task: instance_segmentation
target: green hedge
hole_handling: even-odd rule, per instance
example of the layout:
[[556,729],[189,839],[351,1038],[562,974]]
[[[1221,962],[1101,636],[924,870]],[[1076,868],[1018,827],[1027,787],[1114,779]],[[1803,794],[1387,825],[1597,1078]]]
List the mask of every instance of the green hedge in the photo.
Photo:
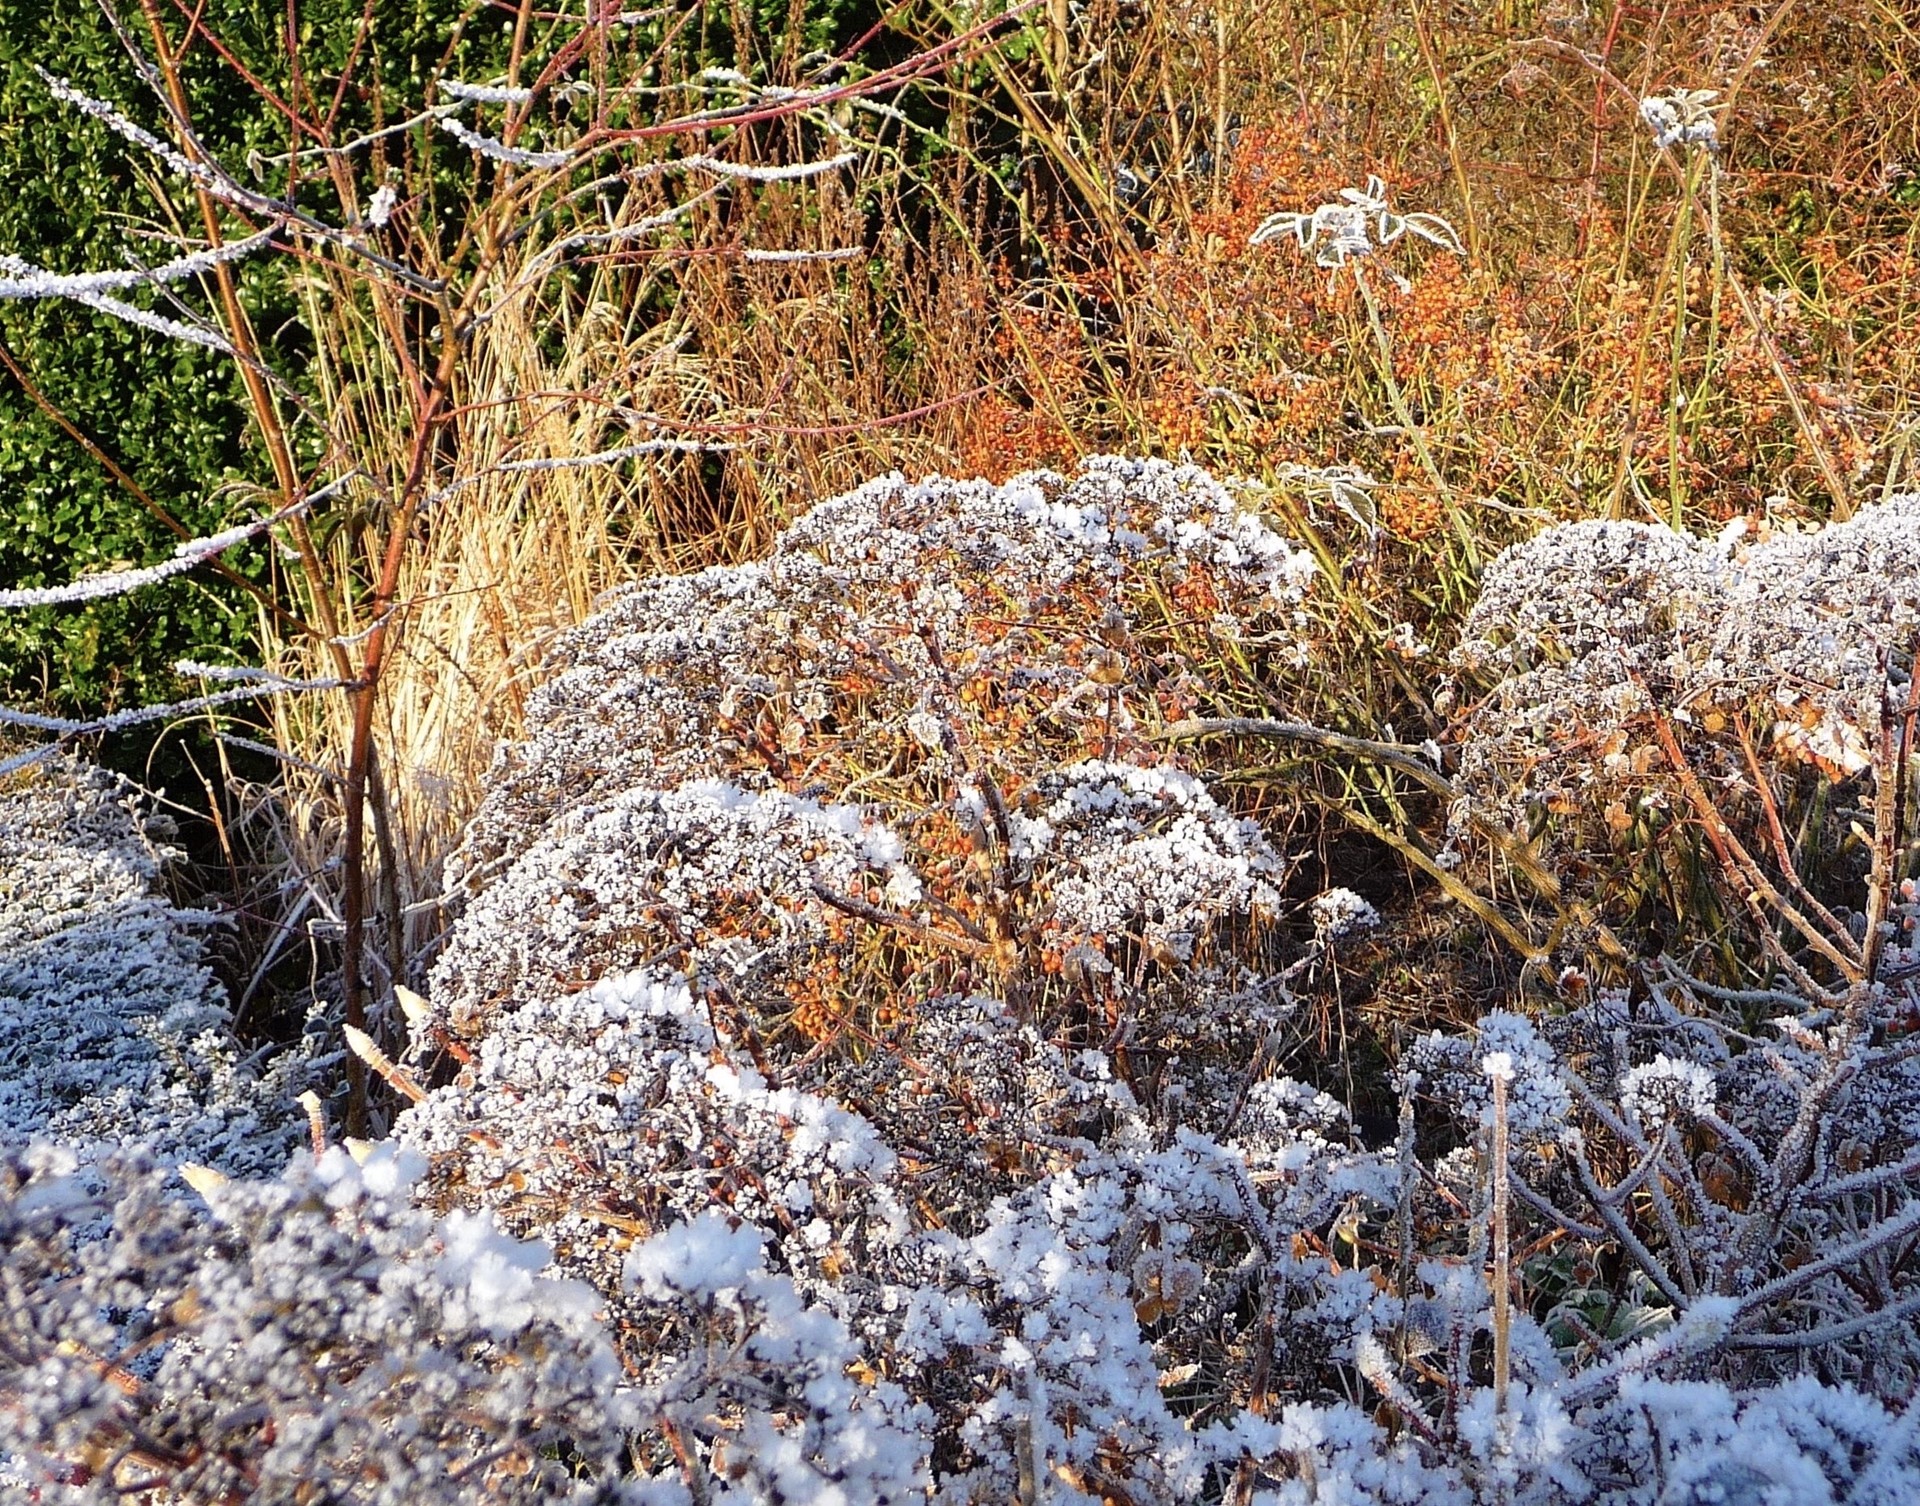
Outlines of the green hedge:
[[[67,0],[0,0],[0,252],[69,273],[124,265],[128,251],[154,262],[172,253],[150,233],[175,229],[198,240],[198,212],[189,192],[107,129],[52,98],[36,63],[156,127],[162,114],[99,9]],[[251,441],[244,396],[229,361],[70,303],[0,302],[0,342],[44,398],[107,453],[160,505],[198,535],[243,517],[258,493],[234,484],[270,482],[270,469]],[[128,597],[83,606],[0,613],[0,695],[69,713],[171,697],[182,690],[168,668],[181,657],[248,659],[258,615],[245,593],[201,571]],[[0,367],[0,585],[36,586],[168,556],[177,538],[52,418],[13,375]],[[484,8],[438,0],[401,5],[381,0],[370,58],[355,74],[401,106],[416,99],[463,17],[457,66],[486,69],[506,44]],[[196,49],[186,76],[196,123],[211,147],[230,165],[287,149],[286,124],[203,47]],[[210,0],[204,23],[273,90],[289,84],[281,0]],[[364,11],[359,0],[301,4],[302,57],[308,76],[330,90]],[[298,382],[301,337],[275,268],[267,262],[246,270],[247,303],[277,367]],[[258,576],[267,568],[261,548],[234,550],[228,562]],[[369,115],[374,95],[362,87],[348,100],[347,119]],[[142,12],[131,2],[123,9],[135,37],[147,41]],[[166,6],[166,22],[178,35],[180,17]]]

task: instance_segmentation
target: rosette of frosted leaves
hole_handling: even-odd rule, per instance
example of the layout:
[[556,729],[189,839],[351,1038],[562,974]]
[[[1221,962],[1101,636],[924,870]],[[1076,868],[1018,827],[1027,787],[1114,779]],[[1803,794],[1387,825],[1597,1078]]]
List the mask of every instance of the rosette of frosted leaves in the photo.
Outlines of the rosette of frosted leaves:
[[1255,823],[1221,809],[1200,779],[1177,769],[1092,760],[1044,775],[1036,782],[1030,807],[1013,815],[1013,858],[1036,873],[1052,907],[1052,923],[1069,936],[1117,940],[1132,935],[1169,961],[1186,962],[1216,920],[1231,915],[1276,915],[1286,864]]
[[775,1088],[716,1031],[681,977],[641,969],[567,997],[533,1002],[498,1017],[454,1082],[434,1091],[399,1118],[395,1135],[430,1158],[430,1195],[495,1209],[514,1228],[553,1239],[564,1267],[613,1297],[619,1292],[620,1252],[634,1237],[723,1204],[776,1237],[789,1273],[820,1291],[855,1258],[869,1271],[905,1236],[908,1221],[889,1185],[897,1160],[871,1123],[833,1102],[792,1087]]
[[135,1483],[181,1505],[301,1499],[320,1481],[338,1502],[382,1506],[585,1500],[617,1479],[633,1414],[621,1393],[621,1372],[585,1286],[544,1277],[547,1249],[505,1238],[486,1216],[457,1213],[442,1221],[407,1205],[407,1184],[420,1171],[418,1155],[382,1145],[356,1164],[343,1149],[301,1158],[271,1182],[223,1182],[202,1174],[205,1204],[168,1189],[166,1173],[134,1160],[112,1160],[83,1182],[71,1157],[41,1148],[0,1164],[0,1473],[45,1506],[84,1506],[121,1500]]
[[[556,822],[482,892],[457,920],[431,980],[436,1007],[462,1033],[477,1033],[495,1010],[553,997],[594,978],[635,968],[671,951],[742,989],[826,938],[826,909],[814,894],[816,885],[846,896],[872,886],[889,904],[911,905],[920,893],[897,836],[852,807],[824,805],[777,791],[750,792],[716,781],[701,781],[667,792],[636,787]],[[745,909],[760,929],[742,935],[738,912]]]
[[1342,188],[1337,199],[1307,212],[1281,212],[1268,217],[1251,235],[1251,246],[1292,236],[1303,250],[1319,245],[1315,262],[1324,268],[1339,268],[1355,257],[1363,257],[1410,234],[1458,254],[1464,254],[1457,234],[1446,220],[1430,213],[1397,214],[1388,206],[1385,183],[1376,175],[1370,175],[1364,188]]
[[296,1145],[301,1115],[291,1102],[301,1085],[300,1052],[289,1049],[263,1071],[242,1063],[222,988],[203,962],[201,946],[190,928],[212,918],[175,911],[157,890],[170,851],[159,846],[131,791],[106,773],[59,761],[0,797],[0,1133],[0,1147],[47,1136],[92,1157],[138,1140],[161,1160],[192,1158],[234,1173],[276,1171]]
[[1665,95],[1642,98],[1638,110],[1643,121],[1653,133],[1656,147],[1663,150],[1674,146],[1703,148],[1716,152],[1719,147],[1717,123],[1711,108],[1718,95],[1717,90],[1677,90]]

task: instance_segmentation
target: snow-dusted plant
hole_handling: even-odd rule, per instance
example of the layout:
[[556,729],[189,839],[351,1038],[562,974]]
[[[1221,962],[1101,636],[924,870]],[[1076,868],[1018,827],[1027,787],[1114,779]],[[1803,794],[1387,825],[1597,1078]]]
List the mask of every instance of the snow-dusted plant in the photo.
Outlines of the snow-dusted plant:
[[[732,1484],[751,1500],[847,1487],[978,1500],[1654,1501],[1630,1449],[1706,1489],[1737,1472],[1739,1429],[1775,1413],[1807,1353],[1847,1379],[1817,1403],[1841,1430],[1875,1418],[1889,1431],[1878,1454],[1834,1461],[1811,1432],[1782,1444],[1778,1469],[1844,1497],[1858,1478],[1912,1483],[1916,1464],[1887,1407],[1912,1367],[1898,1341],[1912,1298],[1905,1061],[1805,1009],[1770,1043],[1737,1050],[1685,978],[1660,980],[1657,1006],[1628,1012],[1614,992],[1545,1025],[1505,1013],[1408,1055],[1409,1112],[1395,1145],[1367,1149],[1332,1099],[1277,1076],[1263,1058],[1298,975],[1380,917],[1349,890],[1320,896],[1305,953],[1280,957],[1258,921],[1284,904],[1285,855],[1130,727],[1137,679],[1176,684],[1183,645],[1140,607],[1144,587],[1196,595],[1260,632],[1301,631],[1282,559],[1186,472],[1101,461],[1080,482],[878,484],[802,519],[764,563],[640,586],[563,644],[528,745],[508,750],[465,868],[473,892],[437,974],[397,1132],[431,1162],[422,1190],[436,1207],[485,1206],[600,1290],[630,1364],[692,1388],[639,1451],[663,1500]],[[1638,1412],[1648,1388],[1694,1385],[1717,1454]],[[788,1348],[789,1315],[812,1305],[815,1357]],[[841,1442],[810,1399],[828,1395],[866,1443]],[[1130,521],[1176,503],[1198,527]],[[421,1085],[437,1049],[453,1057],[445,1086]]]
[[196,932],[219,921],[214,915],[178,911],[158,893],[167,823],[147,813],[131,789],[103,771],[57,760],[0,793],[0,1116],[0,1148],[52,1138],[91,1160],[138,1140],[164,1161],[191,1158],[235,1173],[276,1171],[305,1131],[294,1097],[303,1085],[304,1062],[297,1046],[246,1059],[232,1035],[224,993],[203,960]]
[[1673,147],[1700,147],[1716,152],[1720,146],[1717,120],[1711,108],[1719,96],[1716,90],[1683,90],[1642,98],[1639,107],[1641,118],[1653,134],[1656,146],[1662,149]]
[[1556,527],[1497,559],[1468,623],[1458,662],[1488,687],[1460,726],[1457,818],[1478,818],[1508,832],[1531,832],[1550,867],[1591,876],[1628,853],[1653,849],[1683,868],[1696,844],[1731,913],[1746,915],[1751,943],[1804,1007],[1837,1009],[1855,1033],[1884,1026],[1910,1008],[1893,951],[1904,926],[1896,904],[1911,813],[1905,794],[1916,744],[1915,668],[1920,649],[1920,496],[1899,493],[1845,521],[1809,531],[1782,530],[1747,544],[1742,526],[1707,541],[1651,525],[1594,522]]
[[633,1411],[589,1288],[540,1276],[548,1251],[504,1237],[485,1215],[456,1213],[441,1221],[408,1205],[407,1184],[423,1170],[419,1155],[383,1145],[355,1160],[337,1147],[268,1181],[230,1182],[205,1168],[194,1171],[198,1199],[167,1187],[167,1173],[139,1160],[113,1159],[83,1179],[71,1155],[43,1145],[0,1162],[0,1479],[17,1498],[53,1506],[85,1506],[137,1497],[179,1504],[324,1499],[359,1503],[617,1500]]

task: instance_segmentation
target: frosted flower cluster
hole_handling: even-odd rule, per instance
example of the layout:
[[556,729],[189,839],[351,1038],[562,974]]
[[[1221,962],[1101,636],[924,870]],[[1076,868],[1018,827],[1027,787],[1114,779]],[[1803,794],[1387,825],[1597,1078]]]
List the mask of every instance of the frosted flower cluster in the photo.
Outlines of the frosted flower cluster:
[[[1607,786],[1650,788],[1647,776],[1662,767],[1650,724],[1656,708],[1690,747],[1744,719],[1769,756],[1847,777],[1866,767],[1887,695],[1905,699],[1904,681],[1920,636],[1920,494],[1901,494],[1812,532],[1782,531],[1742,547],[1737,531],[1712,541],[1641,523],[1589,522],[1556,527],[1503,553],[1490,567],[1464,634],[1458,662],[1492,684],[1462,729],[1462,779],[1475,798],[1514,818],[1514,799],[1544,801],[1550,809],[1592,801],[1580,792]],[[1632,806],[1622,806],[1616,822],[1632,820]]]
[[[854,728],[861,753],[882,755],[889,734],[910,771],[945,755],[946,741],[1006,743],[1064,754],[1128,729],[1140,696],[1181,685],[1189,647],[1175,628],[1154,620],[1167,597],[1225,616],[1243,633],[1289,631],[1316,575],[1311,554],[1281,536],[1202,470],[1157,462],[1097,456],[1071,478],[1036,472],[1005,483],[888,477],[813,507],[778,538],[765,560],[642,582],[615,594],[597,616],[553,645],[528,708],[529,739],[502,750],[486,798],[451,874],[452,885],[481,886],[562,814],[628,788],[668,790],[705,778],[753,788],[849,784],[860,774],[842,764]],[[1118,669],[1123,681],[1113,695],[1094,676]]]
[[1554,1051],[1531,1020],[1518,1014],[1498,1012],[1482,1017],[1475,1041],[1435,1032],[1411,1046],[1402,1066],[1419,1076],[1420,1087],[1470,1121],[1486,1124],[1491,1116],[1493,1061],[1507,1078],[1510,1122],[1515,1143],[1557,1139],[1571,1121],[1573,1106]]
[[750,793],[717,781],[696,781],[673,791],[629,790],[556,822],[521,858],[509,877],[489,888],[460,916],[434,977],[434,1002],[463,1034],[476,1031],[489,1012],[509,999],[516,1006],[575,990],[603,974],[625,971],[669,951],[744,990],[770,970],[797,964],[826,939],[829,910],[814,893],[818,887],[850,896],[871,887],[889,903],[911,904],[919,895],[899,838],[852,807],[826,806],[778,791]]
[[221,989],[204,964],[195,932],[214,917],[176,912],[158,892],[164,825],[146,819],[134,795],[105,772],[57,761],[0,796],[0,1148],[46,1137],[92,1158],[138,1139],[163,1160],[191,1157],[238,1173],[278,1170],[305,1128],[292,1099],[302,1085],[297,1050],[264,1065],[243,1062]]
[[1074,937],[1117,941],[1131,934],[1183,961],[1214,918],[1231,914],[1274,914],[1286,865],[1255,823],[1223,811],[1199,780],[1176,769],[1088,761],[1042,776],[1035,786],[1032,812],[1013,815],[1013,854],[1020,862],[1046,871],[1054,923]]
[[[1189,472],[1100,461],[1075,482],[879,484],[815,509],[761,563],[641,585],[560,645],[526,745],[507,750],[464,859],[469,898],[439,965],[415,1067],[432,1086],[396,1127],[429,1166],[418,1193],[433,1210],[485,1209],[596,1289],[640,1389],[672,1384],[690,1401],[633,1445],[645,1489],[661,1500],[832,1498],[1311,1501],[1656,1501],[1661,1487],[1621,1462],[1670,1442],[1637,1408],[1635,1387],[1700,1384],[1721,1420],[1683,1464],[1717,1482],[1824,1324],[1831,1410],[1886,1421],[1920,1359],[1889,1337],[1920,1303],[1901,1270],[1862,1280],[1920,1224],[1897,1179],[1846,1168],[1901,1163],[1900,1125],[1864,1116],[1899,1066],[1873,1064],[1840,1085],[1832,1062],[1794,1033],[1737,1054],[1671,989],[1640,1005],[1608,992],[1548,1023],[1496,1012],[1469,1035],[1435,1034],[1407,1051],[1398,1141],[1369,1148],[1335,1100],[1261,1060],[1300,967],[1381,917],[1350,890],[1320,896],[1304,961],[1284,966],[1260,921],[1283,907],[1286,855],[1130,729],[1127,705],[1178,676],[1180,641],[1144,607],[1146,586],[1285,631],[1309,577]],[[1490,582],[1480,654],[1514,685],[1578,665],[1664,691],[1694,664],[1688,623],[1729,591],[1727,556],[1651,529],[1579,531],[1587,596],[1537,593],[1511,561]],[[1487,1383],[1491,1058],[1504,1070],[1516,1247],[1558,1230],[1553,1299],[1513,1316],[1504,1412]],[[1814,1098],[1878,1136],[1867,1155],[1794,1149]],[[1795,1436],[1778,1465],[1843,1496],[1865,1455],[1838,1462]],[[1889,1438],[1872,1467],[1912,1481],[1913,1449]]]
[[424,1190],[443,1201],[496,1210],[512,1228],[552,1239],[564,1267],[617,1294],[623,1255],[635,1236],[721,1205],[777,1234],[789,1275],[832,1285],[828,1271],[902,1238],[908,1221],[889,1179],[897,1156],[863,1117],[801,1088],[773,1086],[745,1053],[714,1028],[709,1012],[677,976],[646,970],[609,978],[570,998],[531,1001],[500,1018],[455,1083],[433,1093],[399,1120],[398,1139],[428,1156],[432,1171]]
[[1699,1118],[1714,1112],[1716,1091],[1714,1075],[1703,1066],[1685,1059],[1674,1059],[1661,1052],[1650,1063],[1630,1069],[1623,1078],[1619,1089],[1622,1105],[1641,1126],[1651,1128],[1678,1117]]
[[1317,933],[1326,940],[1344,940],[1378,929],[1383,923],[1382,917],[1372,904],[1349,888],[1337,886],[1323,892],[1310,903],[1309,910]]

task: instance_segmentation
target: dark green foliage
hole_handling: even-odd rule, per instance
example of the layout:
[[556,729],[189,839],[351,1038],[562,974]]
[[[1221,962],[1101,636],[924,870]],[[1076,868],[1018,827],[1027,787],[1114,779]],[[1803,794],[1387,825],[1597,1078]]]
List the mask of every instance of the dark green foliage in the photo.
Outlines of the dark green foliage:
[[[193,197],[129,145],[50,96],[36,63],[157,129],[164,117],[104,15],[93,6],[57,0],[0,0],[0,251],[63,272],[123,266],[129,254],[157,262],[202,233]],[[228,526],[257,505],[272,472],[251,436],[245,395],[229,361],[74,305],[0,302],[0,342],[46,401],[122,467],[152,499],[195,535]],[[0,693],[11,703],[38,702],[66,712],[92,711],[181,693],[168,667],[181,656],[242,661],[249,659],[258,610],[239,590],[203,570],[190,579],[88,606],[0,614]],[[152,563],[169,555],[177,537],[54,420],[13,375],[0,369],[0,586],[49,585],[110,567]],[[445,0],[363,9],[357,0],[302,5],[299,61],[308,90],[328,99],[366,13],[377,25],[342,104],[342,124],[387,118],[386,99],[411,108],[457,32],[456,66],[485,67],[503,45],[496,26],[458,26],[470,8]],[[232,165],[288,150],[285,118],[204,45],[185,68],[194,119],[207,145]],[[273,0],[217,0],[201,12],[205,25],[267,89],[284,99],[292,87],[284,8]],[[279,372],[299,386],[303,340],[283,267],[265,261],[242,271],[247,306]],[[228,563],[264,579],[265,552],[236,550]],[[151,46],[141,11],[128,4],[124,18],[140,45]],[[319,453],[309,433],[299,458],[311,462]],[[163,20],[177,36],[180,17],[167,6]],[[285,176],[269,173],[266,186],[284,192]],[[186,301],[205,307],[200,291],[182,289]]]

